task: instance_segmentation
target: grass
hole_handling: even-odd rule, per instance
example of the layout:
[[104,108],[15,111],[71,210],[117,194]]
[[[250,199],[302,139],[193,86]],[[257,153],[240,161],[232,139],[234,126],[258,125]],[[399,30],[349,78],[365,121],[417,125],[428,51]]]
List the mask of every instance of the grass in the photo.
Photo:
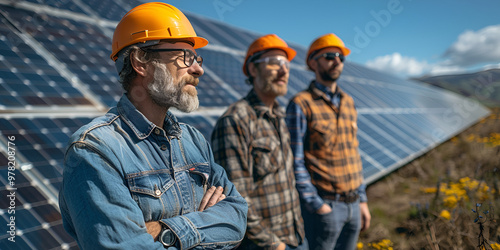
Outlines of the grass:
[[[367,192],[372,219],[370,230],[360,234],[360,241],[363,245],[362,249],[500,249],[500,229],[499,225],[500,209],[500,108],[494,108],[490,116],[462,133],[368,187]],[[475,206],[481,204],[480,208]]]

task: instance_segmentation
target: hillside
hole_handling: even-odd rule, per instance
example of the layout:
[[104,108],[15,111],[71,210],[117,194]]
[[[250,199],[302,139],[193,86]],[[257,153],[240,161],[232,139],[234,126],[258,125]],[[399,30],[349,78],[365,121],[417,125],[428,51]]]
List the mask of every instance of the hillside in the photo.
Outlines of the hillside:
[[477,100],[492,109],[491,115],[462,133],[368,187],[367,191],[372,219],[372,224],[370,230],[361,234],[358,249],[500,249],[500,167],[500,68],[485,71],[469,74],[420,77],[415,79]]
[[426,76],[412,79],[455,92],[461,95],[475,99],[489,107],[500,107],[500,69],[492,69],[474,73],[454,75]]
[[[483,222],[483,235],[492,247],[486,247],[486,249],[500,249],[500,239],[500,191],[500,108],[494,108],[491,115],[474,126],[386,177],[369,186],[367,191],[372,219],[372,224],[369,230],[361,234],[360,241],[364,245],[363,249],[389,249],[387,243],[392,245],[393,249],[476,249],[480,241],[479,222]],[[474,222],[477,215],[472,209],[477,210],[482,217],[479,221]],[[378,246],[369,247],[374,242],[380,242]],[[480,208],[476,208],[477,203],[483,204]],[[441,192],[436,192],[438,187]]]

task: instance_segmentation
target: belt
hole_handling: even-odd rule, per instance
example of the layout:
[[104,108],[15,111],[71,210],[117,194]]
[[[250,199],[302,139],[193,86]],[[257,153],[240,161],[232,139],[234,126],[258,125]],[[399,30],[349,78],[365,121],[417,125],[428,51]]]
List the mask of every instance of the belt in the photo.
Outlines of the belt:
[[348,203],[352,203],[356,202],[359,198],[359,196],[358,192],[351,191],[353,192],[336,193],[322,194],[319,195],[324,199],[326,199],[330,200],[343,202]]

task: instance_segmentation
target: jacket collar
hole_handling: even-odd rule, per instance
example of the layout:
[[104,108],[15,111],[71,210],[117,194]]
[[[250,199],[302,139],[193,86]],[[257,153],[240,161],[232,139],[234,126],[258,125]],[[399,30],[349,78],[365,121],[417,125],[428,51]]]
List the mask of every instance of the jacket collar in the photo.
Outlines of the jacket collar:
[[[125,94],[121,98],[117,105],[118,114],[120,115],[122,119],[132,130],[139,139],[144,139],[148,137],[152,133],[154,129],[159,127],[150,121],[134,106]],[[164,129],[168,135],[180,137],[182,131],[179,125],[177,118],[168,110],[166,116],[164,123]]]

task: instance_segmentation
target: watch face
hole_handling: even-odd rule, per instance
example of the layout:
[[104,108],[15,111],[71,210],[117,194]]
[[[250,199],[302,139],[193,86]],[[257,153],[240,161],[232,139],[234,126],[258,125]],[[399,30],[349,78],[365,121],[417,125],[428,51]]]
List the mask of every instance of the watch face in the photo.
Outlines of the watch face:
[[176,238],[173,232],[169,229],[164,229],[166,230],[162,231],[160,239],[161,243],[165,246],[173,246],[176,240]]

